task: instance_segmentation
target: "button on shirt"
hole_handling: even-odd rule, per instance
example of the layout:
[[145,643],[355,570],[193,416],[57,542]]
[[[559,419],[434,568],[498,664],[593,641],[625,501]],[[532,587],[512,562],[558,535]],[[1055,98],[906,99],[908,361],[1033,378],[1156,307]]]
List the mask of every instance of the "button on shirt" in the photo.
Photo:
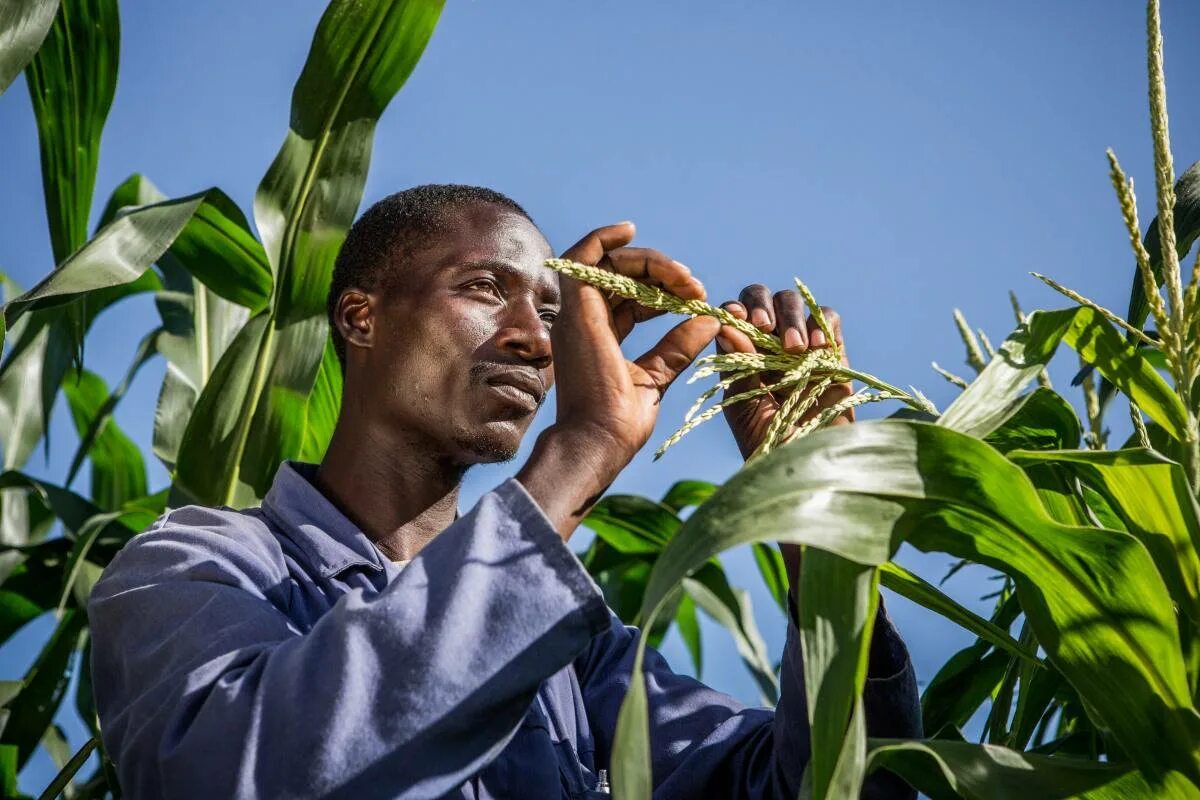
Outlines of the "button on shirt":
[[[596,799],[599,769],[608,769],[617,713],[630,679],[638,632],[613,616],[594,582],[517,480],[505,481],[421,550],[401,571],[310,482],[316,466],[285,461],[261,507],[244,510],[190,506],[171,511],[128,544],[107,568],[89,600],[94,688],[105,743],[127,798],[533,798]],[[655,798],[796,798],[808,756],[809,739],[797,632],[789,621],[777,709],[749,708],[693,679],[676,675],[652,649],[646,658]],[[865,699],[869,731],[876,736],[918,736],[920,728],[915,679],[902,644],[885,618],[878,632],[900,656],[894,675],[868,681]],[[873,775],[866,796],[915,797],[886,774]]]

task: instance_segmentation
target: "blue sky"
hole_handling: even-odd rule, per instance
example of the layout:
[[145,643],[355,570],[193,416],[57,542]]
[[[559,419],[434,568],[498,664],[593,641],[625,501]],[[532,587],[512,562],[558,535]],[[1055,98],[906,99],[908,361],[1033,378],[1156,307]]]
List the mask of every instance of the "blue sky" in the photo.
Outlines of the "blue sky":
[[[498,188],[524,204],[560,250],[594,226],[628,218],[639,223],[638,244],[663,249],[702,276],[714,301],[732,298],[749,282],[785,289],[797,274],[843,315],[853,363],[897,384],[915,384],[943,407],[956,393],[928,368],[931,360],[965,373],[950,314],[958,306],[997,343],[1013,326],[1005,292],[1015,288],[1028,309],[1066,304],[1027,274],[1039,270],[1113,308],[1124,309],[1133,264],[1107,175],[1104,150],[1111,145],[1139,184],[1143,221],[1152,218],[1153,179],[1146,109],[1143,7],[1129,0],[1047,3],[1019,0],[1002,4],[718,2],[488,3],[450,3],[423,59],[380,123],[364,203],[423,182],[467,182]],[[291,90],[324,3],[212,0],[206,3],[124,3],[120,83],[103,141],[95,209],[128,174],[140,170],[172,197],[219,185],[248,212],[255,187],[285,136]],[[51,269],[34,128],[22,80],[0,99],[0,268],[27,287]],[[675,428],[700,387],[680,385],[668,394],[654,439],[615,483],[613,490],[658,495],[680,477],[725,481],[740,462],[722,421],[698,429],[655,464],[652,449]],[[1200,157],[1200,103],[1187,76],[1200,73],[1200,52],[1190,45],[1200,24],[1200,8],[1168,0],[1163,15],[1177,171]],[[88,364],[112,381],[123,371],[138,340],[157,321],[152,303],[143,296],[100,319],[88,344]],[[889,604],[925,681],[969,636],[898,598]],[[147,450],[161,362],[144,369],[116,417]],[[749,701],[756,694],[723,635],[709,626],[705,679]],[[74,446],[74,433],[60,404],[54,421],[49,463],[36,454],[28,469],[62,480]],[[0,654],[0,678],[20,677],[46,629],[42,621]],[[479,469],[469,477],[463,507],[516,470],[518,462]],[[758,590],[754,595],[765,639],[776,654],[782,642],[783,621]],[[967,570],[946,586],[965,602],[991,589],[979,571]],[[940,578],[948,560],[904,550],[899,560],[928,577]],[[736,584],[757,585],[750,558],[736,552],[726,559]],[[23,775],[23,789],[42,787],[52,772],[40,758]],[[667,324],[661,320],[630,338],[628,353],[642,351]],[[1068,355],[1051,374],[1064,387],[1075,366]],[[674,664],[687,666],[677,641],[664,648]],[[167,477],[154,463],[155,489]]]

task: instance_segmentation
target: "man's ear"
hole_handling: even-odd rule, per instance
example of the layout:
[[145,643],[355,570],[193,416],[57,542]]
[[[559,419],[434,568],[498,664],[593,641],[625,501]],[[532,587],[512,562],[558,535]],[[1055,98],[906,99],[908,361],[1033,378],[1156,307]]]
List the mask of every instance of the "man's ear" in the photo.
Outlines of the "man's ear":
[[372,295],[357,289],[352,288],[343,291],[337,302],[333,320],[347,347],[371,348],[373,344],[374,324],[374,304]]

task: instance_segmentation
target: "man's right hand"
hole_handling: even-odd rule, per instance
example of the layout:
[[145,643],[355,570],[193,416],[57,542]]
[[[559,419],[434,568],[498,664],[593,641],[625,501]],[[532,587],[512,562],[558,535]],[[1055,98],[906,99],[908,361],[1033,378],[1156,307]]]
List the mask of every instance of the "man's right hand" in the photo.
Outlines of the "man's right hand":
[[[715,337],[721,326],[713,317],[697,317],[678,324],[642,356],[630,362],[621,351],[620,343],[636,323],[661,314],[619,297],[610,300],[602,290],[568,277],[560,276],[561,308],[550,334],[555,379],[558,384],[556,422],[539,436],[532,455],[516,476],[566,540],[597,499],[646,442],[653,430],[663,392]],[[705,299],[705,289],[686,267],[655,250],[626,247],[635,235],[634,225],[627,222],[596,229],[563,254],[564,258],[610,270],[655,286],[684,299]]]

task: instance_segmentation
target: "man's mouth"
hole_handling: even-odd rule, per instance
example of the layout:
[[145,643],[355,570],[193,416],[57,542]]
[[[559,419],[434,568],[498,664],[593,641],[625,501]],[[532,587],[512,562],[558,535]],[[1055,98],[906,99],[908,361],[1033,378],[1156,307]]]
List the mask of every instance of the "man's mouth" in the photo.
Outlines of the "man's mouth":
[[483,380],[493,390],[495,394],[532,411],[537,409],[544,398],[546,391],[541,379],[532,371],[519,368],[512,368],[491,373]]

